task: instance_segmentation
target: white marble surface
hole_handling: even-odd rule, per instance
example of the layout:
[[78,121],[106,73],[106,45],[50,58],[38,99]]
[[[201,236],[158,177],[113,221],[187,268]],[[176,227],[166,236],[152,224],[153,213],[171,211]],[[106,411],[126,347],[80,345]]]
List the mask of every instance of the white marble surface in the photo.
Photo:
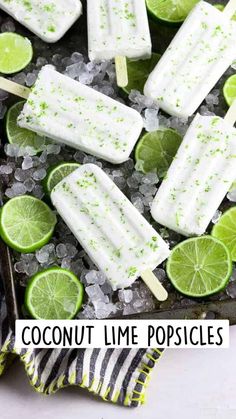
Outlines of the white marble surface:
[[231,327],[231,349],[191,350],[167,350],[159,365],[153,373],[148,392],[147,405],[137,409],[130,409],[114,406],[96,399],[85,391],[78,388],[67,388],[50,397],[37,394],[30,387],[21,365],[15,364],[0,380],[0,419],[20,418],[29,419],[69,419],[73,418],[100,419],[188,419],[236,419],[236,327]]

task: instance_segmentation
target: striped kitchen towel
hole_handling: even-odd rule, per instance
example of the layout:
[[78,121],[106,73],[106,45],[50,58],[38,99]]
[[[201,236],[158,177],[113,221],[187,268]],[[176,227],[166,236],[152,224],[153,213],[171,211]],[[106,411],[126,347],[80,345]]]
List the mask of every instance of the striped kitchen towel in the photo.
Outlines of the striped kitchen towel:
[[130,407],[135,407],[144,404],[146,389],[152,369],[159,360],[162,353],[162,349],[58,349],[20,349],[15,347],[14,342],[14,334],[9,330],[5,301],[0,294],[0,376],[10,363],[11,364],[15,357],[19,356],[24,365],[31,384],[36,391],[47,394],[51,394],[55,392],[59,389],[71,385],[76,385],[86,388],[91,392],[103,398],[104,400]]

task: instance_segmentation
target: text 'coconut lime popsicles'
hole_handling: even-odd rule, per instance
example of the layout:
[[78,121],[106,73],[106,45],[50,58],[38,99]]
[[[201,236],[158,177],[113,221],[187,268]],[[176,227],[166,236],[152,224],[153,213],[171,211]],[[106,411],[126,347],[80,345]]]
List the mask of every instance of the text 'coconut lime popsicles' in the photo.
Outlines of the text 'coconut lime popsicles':
[[117,79],[118,85],[122,87],[128,84],[126,64],[125,57],[138,60],[151,57],[151,51],[152,47],[145,0],[87,0],[88,37],[88,44],[89,56],[91,60],[116,59]]
[[10,15],[19,22],[43,40],[50,43],[58,41],[74,23],[82,13],[82,5],[80,0],[29,0],[25,1],[21,0],[0,0],[0,8]]
[[187,117],[193,114],[214,86],[236,57],[236,23],[230,20],[236,10],[236,0],[231,0],[222,12],[202,0],[196,5],[183,24],[168,48],[149,77],[144,88],[145,95],[152,98],[165,111],[171,115],[175,115],[181,117]]
[[156,267],[168,257],[169,253],[168,246],[159,235],[131,203],[108,176],[97,165],[87,164],[82,166],[60,182],[53,190],[51,194],[52,202],[63,219],[95,264],[106,275],[114,290],[130,286],[140,275],[154,294],[160,300],[167,299],[167,293],[152,272]]
[[86,152],[113,163],[118,164],[127,160],[143,128],[143,119],[137,111],[114,100],[109,97],[66,76],[59,73],[51,66],[47,65],[42,68],[32,91],[0,77],[0,88],[24,97],[29,97],[18,119],[19,126],[48,137],[58,142]]
[[168,171],[165,179],[161,185],[154,200],[151,211],[154,219],[159,223],[186,236],[196,235],[200,235],[204,233],[218,208],[233,182],[235,178],[236,156],[236,130],[233,126],[236,120],[236,100],[229,110],[224,119],[216,116],[202,116],[197,114],[189,128],[179,149]]

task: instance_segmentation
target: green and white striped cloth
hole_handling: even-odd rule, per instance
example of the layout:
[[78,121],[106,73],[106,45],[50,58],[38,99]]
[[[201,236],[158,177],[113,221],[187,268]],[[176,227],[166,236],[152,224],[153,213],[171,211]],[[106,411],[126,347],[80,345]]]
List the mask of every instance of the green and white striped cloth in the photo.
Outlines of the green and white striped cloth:
[[24,365],[31,384],[36,391],[47,394],[51,394],[64,387],[71,385],[76,385],[86,388],[91,392],[107,401],[130,407],[136,407],[145,402],[145,395],[151,371],[155,365],[159,360],[162,353],[162,349],[58,349],[32,349],[16,348],[14,344],[14,336],[8,325],[5,301],[0,294],[0,376],[4,371],[12,362],[16,356],[19,356]]

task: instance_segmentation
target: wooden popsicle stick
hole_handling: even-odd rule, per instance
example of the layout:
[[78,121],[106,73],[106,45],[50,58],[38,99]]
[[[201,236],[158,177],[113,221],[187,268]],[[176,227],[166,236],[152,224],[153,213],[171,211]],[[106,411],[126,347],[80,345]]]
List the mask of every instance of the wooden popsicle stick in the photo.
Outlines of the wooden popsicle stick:
[[159,302],[160,301],[165,301],[168,297],[168,293],[158,279],[151,270],[147,270],[141,274],[141,277],[150,290]]
[[236,121],[236,101],[235,99],[232,105],[231,105],[226,114],[224,118],[225,121],[229,124],[233,126],[234,126],[234,125]]
[[229,1],[225,7],[222,13],[227,16],[227,17],[231,19],[236,11],[236,0],[229,0]]
[[31,91],[30,89],[26,87],[11,81],[2,77],[0,77],[0,89],[1,89],[9,93],[11,93],[15,95],[24,99],[28,99],[29,95]]
[[128,84],[128,77],[127,64],[126,57],[122,56],[116,56],[115,59],[116,74],[117,80],[117,85],[120,87],[126,87]]

